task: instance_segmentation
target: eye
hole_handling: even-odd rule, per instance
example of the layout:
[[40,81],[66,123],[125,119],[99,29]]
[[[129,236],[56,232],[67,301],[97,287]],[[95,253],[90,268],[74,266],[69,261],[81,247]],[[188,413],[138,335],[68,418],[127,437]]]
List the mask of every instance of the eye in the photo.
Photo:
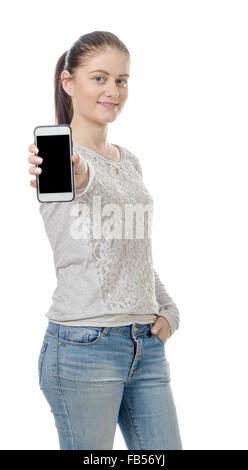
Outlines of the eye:
[[120,81],[122,81],[126,84],[127,84],[127,80],[123,79],[120,79]]
[[98,76],[100,77],[96,77],[93,79],[97,80],[99,78],[104,78],[102,77]]
[[[101,78],[100,79],[105,77],[99,76],[98,76],[94,78],[95,81],[96,79],[98,83],[102,83],[97,80],[97,79]],[[121,79],[117,81],[122,82],[122,80],[125,84],[126,86],[127,84],[127,80],[123,79]]]

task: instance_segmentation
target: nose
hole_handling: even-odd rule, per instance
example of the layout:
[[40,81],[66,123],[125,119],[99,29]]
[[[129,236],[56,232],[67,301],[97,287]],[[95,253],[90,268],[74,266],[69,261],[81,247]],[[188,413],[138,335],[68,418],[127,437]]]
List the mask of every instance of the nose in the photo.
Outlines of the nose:
[[119,97],[119,92],[117,87],[115,83],[111,84],[113,85],[110,84],[106,94],[108,95],[106,96],[110,96],[116,99]]

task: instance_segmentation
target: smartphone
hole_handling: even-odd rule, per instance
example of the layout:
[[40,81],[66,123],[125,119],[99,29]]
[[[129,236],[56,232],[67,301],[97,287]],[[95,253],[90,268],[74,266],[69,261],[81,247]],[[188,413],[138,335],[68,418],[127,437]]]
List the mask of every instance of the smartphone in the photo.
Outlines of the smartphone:
[[74,170],[74,164],[72,160],[72,133],[70,125],[60,124],[55,125],[37,126],[34,130],[34,142],[39,151],[37,155],[42,157],[43,161],[40,165],[42,172],[40,175],[36,175],[37,189],[37,197],[40,202],[65,202],[72,201],[75,197]]

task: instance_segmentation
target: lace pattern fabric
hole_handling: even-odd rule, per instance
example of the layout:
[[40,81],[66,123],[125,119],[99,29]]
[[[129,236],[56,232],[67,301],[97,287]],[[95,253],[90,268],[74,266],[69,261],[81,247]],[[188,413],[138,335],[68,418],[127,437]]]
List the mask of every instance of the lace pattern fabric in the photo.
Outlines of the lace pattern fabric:
[[[134,205],[139,204],[144,208],[149,206],[150,222],[153,214],[153,200],[143,182],[142,176],[132,162],[132,154],[125,148],[123,153],[121,161],[116,164],[101,158],[86,150],[82,151],[81,146],[75,145],[74,152],[82,152],[84,157],[93,163],[95,176],[91,186],[85,194],[76,198],[76,202],[87,202],[90,209],[90,232],[94,258],[103,297],[108,309],[114,312],[121,310],[131,311],[137,309],[146,311],[148,305],[152,308],[152,312],[157,312],[158,308],[155,293],[152,253],[151,229],[149,233],[148,215],[144,212],[144,235],[142,239],[136,239],[136,217],[133,218],[133,234],[131,239],[125,239],[125,205]],[[112,204],[117,205],[118,215],[121,215],[122,226],[118,233],[120,240],[116,236],[116,232],[111,231],[115,235],[111,240],[102,236],[98,239],[94,237],[92,232],[93,222],[93,200],[96,195],[101,195],[101,214],[105,213],[103,208],[107,205]],[[113,212],[102,216],[102,226],[110,228],[114,226],[114,219]]]

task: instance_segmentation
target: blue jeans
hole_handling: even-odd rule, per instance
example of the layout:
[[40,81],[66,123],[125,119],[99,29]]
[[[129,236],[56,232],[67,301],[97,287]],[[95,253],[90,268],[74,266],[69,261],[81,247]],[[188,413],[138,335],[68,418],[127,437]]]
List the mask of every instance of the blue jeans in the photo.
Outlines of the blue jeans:
[[49,405],[54,418],[58,434],[60,449],[87,450],[112,450],[117,423],[118,423],[128,449],[133,450],[141,449],[150,450],[182,450],[182,446],[173,396],[170,383],[170,370],[165,351],[165,343],[157,336],[150,332],[151,324],[135,324],[117,327],[92,327],[66,326],[49,322],[44,337],[38,360],[39,385]]

